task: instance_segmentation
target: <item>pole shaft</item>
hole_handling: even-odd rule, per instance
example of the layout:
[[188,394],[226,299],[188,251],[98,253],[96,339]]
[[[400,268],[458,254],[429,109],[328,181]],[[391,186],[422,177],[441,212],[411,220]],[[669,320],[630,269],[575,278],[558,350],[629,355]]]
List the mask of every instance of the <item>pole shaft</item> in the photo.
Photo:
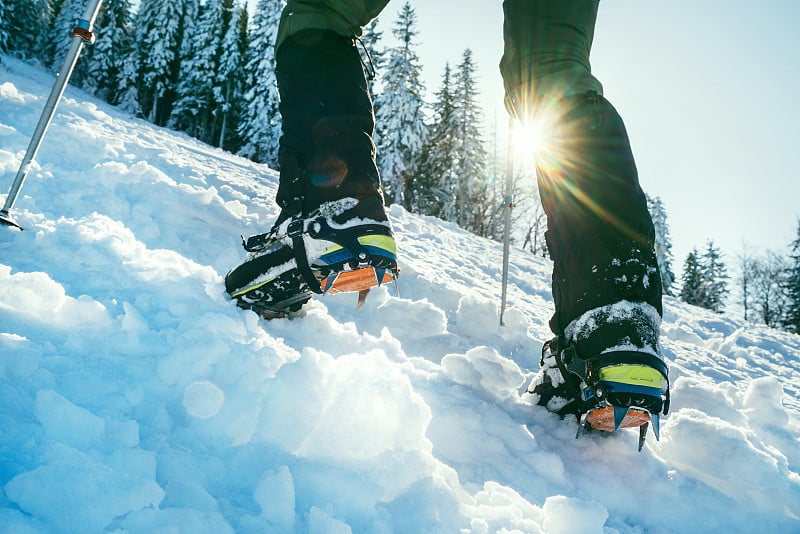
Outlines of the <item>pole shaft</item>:
[[[6,198],[4,206],[0,213],[6,216],[13,207],[41,144],[43,138],[53,118],[57,105],[67,86],[84,44],[83,38],[73,35],[67,54],[59,71],[36,127],[13,183]],[[103,0],[90,0],[82,19],[87,22],[90,29],[94,23]]]
[[514,164],[512,136],[513,124],[510,118],[508,130],[508,139],[504,201],[505,206],[504,237],[501,302],[500,319],[501,326],[504,325],[504,315],[506,306],[510,248],[511,214],[513,207],[513,186]]

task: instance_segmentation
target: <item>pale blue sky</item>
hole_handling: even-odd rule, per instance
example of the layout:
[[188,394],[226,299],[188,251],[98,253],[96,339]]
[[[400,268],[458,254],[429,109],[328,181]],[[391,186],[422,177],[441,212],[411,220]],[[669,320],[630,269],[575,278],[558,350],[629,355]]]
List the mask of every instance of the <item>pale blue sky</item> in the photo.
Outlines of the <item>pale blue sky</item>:
[[[795,236],[800,209],[800,173],[797,162],[800,144],[800,0],[602,0],[600,8],[592,56],[593,71],[604,84],[606,97],[617,107],[627,124],[643,185],[648,194],[661,196],[667,208],[676,268],[680,268],[688,251],[712,239],[727,252],[730,269],[745,242],[755,251],[771,248],[783,251]],[[502,51],[502,0],[411,0],[419,18],[419,52],[429,93],[437,91],[445,62],[457,65],[465,48],[472,48],[477,61],[488,123],[496,116],[499,124],[507,124],[502,105],[502,85],[497,67]],[[393,0],[379,19],[386,38],[403,0]]]

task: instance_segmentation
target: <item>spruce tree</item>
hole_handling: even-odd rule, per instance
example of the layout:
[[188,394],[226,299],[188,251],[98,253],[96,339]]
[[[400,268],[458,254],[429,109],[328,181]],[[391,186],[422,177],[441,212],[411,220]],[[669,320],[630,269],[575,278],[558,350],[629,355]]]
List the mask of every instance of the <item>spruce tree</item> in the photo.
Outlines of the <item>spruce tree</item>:
[[143,117],[142,107],[139,101],[139,91],[138,87],[139,73],[139,51],[133,40],[120,51],[123,59],[120,71],[117,76],[116,83],[117,89],[114,95],[110,97],[110,102],[116,105],[134,115],[139,117]]
[[215,87],[218,80],[217,73],[223,37],[231,20],[232,0],[207,0],[201,10],[198,20],[192,27],[188,37],[186,49],[181,59],[180,73],[176,89],[176,98],[170,119],[170,126],[180,129],[209,144],[214,140]]
[[359,40],[363,47],[366,55],[365,62],[367,66],[367,82],[370,93],[374,100],[376,82],[385,63],[384,52],[379,46],[383,33],[377,30],[378,22],[377,17],[365,27],[362,35]]
[[448,62],[445,66],[440,89],[436,94],[436,100],[433,105],[433,120],[426,142],[422,148],[418,167],[413,179],[409,181],[407,207],[412,211],[455,222],[457,213],[456,196],[459,181],[458,166],[458,130],[456,120],[456,106],[452,84],[451,68]]
[[785,329],[795,333],[800,334],[800,219],[798,222],[797,236],[790,246],[789,265],[786,273],[785,286],[785,290],[787,298],[787,303],[786,312],[782,322]]
[[4,52],[7,50],[8,42],[8,28],[7,28],[9,16],[6,5],[5,0],[0,0],[0,52]]
[[648,206],[655,229],[655,252],[661,276],[663,293],[667,295],[672,295],[672,287],[675,277],[672,271],[672,258],[671,243],[667,221],[667,214],[662,200],[658,196],[652,197],[648,196],[647,199]]
[[0,26],[4,27],[7,34],[6,46],[5,50],[25,60],[37,60],[47,63],[44,59],[52,13],[48,0],[3,0],[5,8]]
[[427,132],[427,127],[424,122],[424,88],[421,78],[421,66],[416,51],[416,13],[407,1],[402,8],[392,31],[399,44],[390,50],[386,73],[382,78],[383,88],[381,93],[376,99],[377,114],[376,121],[377,126],[376,137],[378,164],[381,172],[387,204],[397,203],[403,206],[406,181],[413,175]]
[[457,219],[459,226],[486,237],[496,237],[496,230],[492,216],[499,201],[498,194],[486,178],[486,164],[487,154],[481,134],[482,114],[478,101],[479,97],[476,80],[477,68],[470,49],[466,49],[458,66],[455,87],[458,167],[458,184],[455,201],[458,210]]
[[253,26],[250,32],[252,37],[247,51],[246,76],[246,89],[243,99],[243,113],[238,132],[242,139],[243,146],[238,153],[257,162],[263,162],[274,168],[278,168],[278,149],[281,132],[281,120],[279,112],[279,99],[275,72],[275,60],[274,49],[281,12],[285,4],[284,0],[258,0],[253,18]]
[[130,0],[117,0],[103,3],[94,31],[97,37],[95,44],[85,49],[85,56],[82,87],[86,91],[112,103],[117,103],[120,88],[119,84],[126,59],[126,52],[132,44],[132,16]]
[[728,278],[727,269],[723,261],[721,252],[711,239],[707,242],[706,249],[703,255],[702,260],[703,275],[707,285],[706,294],[706,302],[703,306],[720,314],[724,309],[724,302],[728,292]]
[[166,123],[170,115],[174,98],[175,86],[179,71],[181,51],[186,49],[184,42],[184,35],[197,13],[197,0],[142,0],[136,18],[136,51],[134,59],[137,66],[137,100],[143,112],[151,122],[161,125]]
[[248,42],[248,14],[246,6],[237,4],[233,10],[231,22],[223,38],[214,95],[216,106],[216,116],[218,123],[216,145],[227,149],[234,150],[240,146],[240,139],[237,134],[237,129],[241,114],[241,102],[243,95],[245,81],[244,72]]
[[[65,0],[51,3],[53,16],[48,37],[46,52],[46,59],[51,70],[55,72],[61,67],[72,40],[71,32],[75,25],[75,21],[82,17],[85,8],[83,0]],[[76,84],[82,80],[81,70],[77,67],[70,80]]]
[[698,306],[705,307],[708,300],[706,292],[706,282],[704,270],[701,264],[698,251],[695,247],[686,257],[681,278],[681,290],[679,296],[683,301],[689,304]]

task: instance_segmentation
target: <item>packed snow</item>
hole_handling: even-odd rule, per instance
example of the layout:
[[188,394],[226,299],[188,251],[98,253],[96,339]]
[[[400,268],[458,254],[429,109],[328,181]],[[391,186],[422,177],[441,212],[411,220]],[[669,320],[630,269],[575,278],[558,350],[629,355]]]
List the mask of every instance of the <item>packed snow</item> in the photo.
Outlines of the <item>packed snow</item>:
[[[71,87],[66,93],[12,215],[26,230],[0,227],[0,532],[133,532],[483,533],[800,532],[800,337],[718,315],[666,298],[662,340],[673,386],[671,414],[663,420],[660,443],[651,435],[640,453],[635,430],[576,437],[577,424],[534,406],[526,389],[537,370],[552,308],[549,261],[513,248],[506,325],[498,325],[502,246],[440,221],[390,208],[400,250],[401,274],[397,284],[374,290],[359,311],[353,294],[314,299],[300,318],[266,321],[236,307],[225,295],[222,276],[243,257],[238,236],[266,231],[276,215],[277,174],[270,169],[128,116]],[[10,187],[53,80],[51,75],[4,56],[0,68],[0,190]]]

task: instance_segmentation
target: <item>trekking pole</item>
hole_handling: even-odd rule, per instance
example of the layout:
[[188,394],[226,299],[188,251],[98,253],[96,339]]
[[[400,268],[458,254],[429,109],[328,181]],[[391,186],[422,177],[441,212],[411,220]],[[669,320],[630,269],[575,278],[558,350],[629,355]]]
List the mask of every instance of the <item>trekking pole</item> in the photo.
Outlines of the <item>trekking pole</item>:
[[90,0],[81,19],[78,19],[71,33],[72,38],[69,49],[62,65],[56,76],[56,80],[48,98],[13,183],[6,198],[4,206],[0,212],[0,222],[5,225],[23,229],[11,216],[10,212],[22,187],[45,134],[54,115],[58,103],[66,88],[84,44],[92,44],[95,39],[92,29],[100,8],[102,0]]
[[514,154],[512,146],[512,135],[513,121],[509,120],[505,186],[504,197],[505,218],[504,223],[504,239],[503,258],[500,325],[504,327],[504,316],[506,305],[508,274],[510,247],[511,213],[514,206],[513,192]]

